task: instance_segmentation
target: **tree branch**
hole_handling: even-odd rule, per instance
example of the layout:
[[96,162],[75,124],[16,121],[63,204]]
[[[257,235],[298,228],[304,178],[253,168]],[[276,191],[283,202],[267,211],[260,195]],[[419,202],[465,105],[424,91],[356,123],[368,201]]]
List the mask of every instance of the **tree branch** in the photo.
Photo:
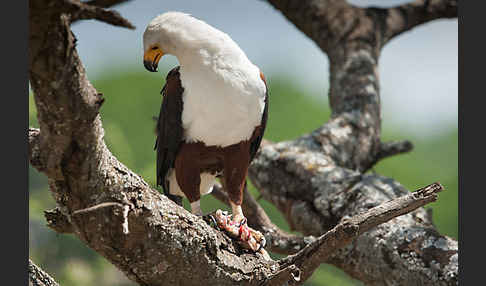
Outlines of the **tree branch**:
[[70,234],[74,232],[74,228],[69,219],[66,215],[63,214],[59,207],[56,207],[56,208],[52,210],[48,210],[44,211],[44,215],[46,219],[48,227],[59,233],[68,234]]
[[379,152],[377,155],[377,160],[379,160],[392,156],[403,153],[410,152],[413,148],[413,143],[407,140],[403,140],[405,141],[399,141],[383,142],[381,143]]
[[73,23],[79,20],[94,19],[116,26],[124,27],[131,29],[136,29],[129,21],[124,18],[117,12],[112,10],[103,9],[119,3],[128,1],[129,0],[121,1],[104,1],[96,0],[90,1],[85,3],[78,0],[64,0],[65,5],[71,13],[71,22]]
[[[275,205],[284,214],[293,230],[299,231],[306,235],[319,236],[334,228],[342,218],[351,217],[398,197],[409,195],[408,191],[393,180],[376,175],[361,175],[354,171],[337,166],[322,151],[311,151],[305,147],[314,144],[309,137],[306,145],[302,139],[291,142],[283,142],[265,146],[253,163],[249,173],[253,183],[266,199]],[[438,233],[432,225],[430,216],[424,209],[420,208],[411,213],[396,218],[394,222],[384,223],[354,240],[350,246],[339,250],[326,261],[342,269],[353,277],[371,285],[384,285],[383,277],[387,277],[387,281],[404,285],[455,285],[457,281],[457,242]],[[430,243],[441,244],[442,249],[431,248]],[[431,269],[431,261],[443,261]]]
[[457,18],[458,12],[458,0],[416,0],[416,1],[399,6],[386,9],[382,9],[386,21],[385,42],[387,42],[393,38],[417,26],[433,20],[444,18]]
[[294,265],[302,271],[302,281],[305,281],[319,266],[323,262],[327,261],[334,250],[345,246],[360,235],[379,225],[396,217],[412,211],[437,199],[437,193],[444,189],[439,183],[434,183],[412,193],[384,203],[365,212],[343,220],[336,226],[298,253],[287,257],[279,261],[280,267],[285,267],[289,265]]
[[36,265],[29,259],[28,270],[29,282],[29,286],[58,286],[59,284],[45,272],[40,268]]
[[373,166],[381,160],[385,159],[385,158],[400,154],[410,152],[413,148],[413,143],[407,140],[402,141],[381,142],[378,153],[376,154],[375,161],[370,163],[369,168]]
[[325,52],[330,52],[335,47],[356,28],[359,19],[363,13],[361,9],[356,9],[344,0],[267,0],[270,4],[281,12],[286,18],[311,39]]
[[131,0],[91,0],[84,3],[91,6],[95,6],[103,8],[109,8],[113,6],[118,5],[129,1]]

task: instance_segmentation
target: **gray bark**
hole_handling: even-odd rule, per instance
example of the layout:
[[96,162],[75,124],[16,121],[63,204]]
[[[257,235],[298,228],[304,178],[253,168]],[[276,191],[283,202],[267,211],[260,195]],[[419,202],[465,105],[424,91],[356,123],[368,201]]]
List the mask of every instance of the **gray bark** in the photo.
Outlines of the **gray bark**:
[[[127,168],[113,156],[105,145],[99,111],[104,99],[89,82],[75,48],[76,40],[70,29],[70,23],[80,19],[96,19],[111,24],[129,28],[134,27],[116,12],[104,9],[120,1],[29,1],[29,76],[38,113],[39,129],[29,129],[30,164],[48,176],[50,190],[59,207],[46,213],[49,226],[58,232],[72,233],[120,269],[132,280],[142,285],[227,285],[244,284],[248,285],[302,283],[322,261],[333,263],[351,275],[369,284],[379,285],[419,283],[424,285],[437,283],[457,284],[457,242],[438,234],[431,224],[430,216],[422,209],[413,210],[431,201],[427,195],[411,208],[403,202],[396,208],[384,208],[377,212],[373,207],[408,194],[397,182],[377,175],[363,174],[380,158],[409,150],[411,144],[401,142],[389,144],[380,142],[380,111],[377,66],[380,48],[385,41],[374,11],[353,7],[339,1],[270,1],[320,46],[331,58],[331,82],[330,101],[333,115],[330,121],[314,132],[291,142],[267,143],[250,169],[250,177],[265,197],[279,208],[293,227],[309,237],[304,238],[287,235],[273,225],[249,194],[245,194],[245,207],[258,213],[250,223],[264,230],[273,250],[314,257],[307,262],[292,257],[279,261],[266,261],[261,255],[247,253],[226,235],[210,227],[201,219],[189,213],[152,188],[139,176]],[[359,231],[341,231],[346,222],[356,221],[369,216],[366,229],[381,225],[365,234]],[[287,242],[279,245],[278,237],[285,237]],[[333,253],[350,242],[351,246]],[[393,218],[407,212],[411,214]],[[341,234],[332,239],[334,233]]]
[[28,274],[29,286],[59,286],[59,284],[51,277],[29,259],[28,264]]

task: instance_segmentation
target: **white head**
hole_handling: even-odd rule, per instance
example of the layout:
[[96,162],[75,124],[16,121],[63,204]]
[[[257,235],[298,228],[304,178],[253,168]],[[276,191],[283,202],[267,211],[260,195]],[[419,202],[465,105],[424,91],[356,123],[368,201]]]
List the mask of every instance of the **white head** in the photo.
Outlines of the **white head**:
[[198,54],[203,50],[210,53],[220,50],[225,47],[235,47],[239,50],[238,46],[231,40],[229,36],[204,22],[184,13],[178,12],[167,12],[156,17],[149,23],[143,35],[144,65],[149,71],[155,72],[159,61],[164,54],[170,54],[176,56],[180,62],[187,55],[194,56]]

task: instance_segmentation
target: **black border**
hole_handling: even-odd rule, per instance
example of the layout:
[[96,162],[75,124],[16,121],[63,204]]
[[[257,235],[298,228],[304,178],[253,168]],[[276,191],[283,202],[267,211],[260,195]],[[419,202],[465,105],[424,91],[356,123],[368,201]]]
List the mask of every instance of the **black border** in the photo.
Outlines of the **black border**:
[[28,265],[28,228],[29,224],[28,215],[28,142],[27,138],[28,118],[28,18],[28,1],[10,1],[2,10],[3,14],[0,18],[0,24],[2,28],[1,45],[2,51],[1,78],[2,90],[0,119],[2,123],[1,140],[2,159],[1,163],[3,178],[1,187],[2,191],[2,201],[0,214],[2,218],[2,259],[5,263],[1,285],[28,285],[27,269]]
[[458,100],[459,108],[458,112],[459,120],[459,199],[459,271],[460,285],[479,285],[484,272],[484,262],[480,261],[485,238],[482,233],[485,224],[484,219],[485,201],[481,198],[485,192],[481,182],[485,175],[485,171],[483,159],[479,153],[483,151],[486,143],[483,137],[486,130],[485,105],[474,101],[484,99],[485,89],[482,85],[486,74],[484,66],[485,62],[484,52],[486,50],[484,14],[486,2],[482,1],[469,1],[459,3],[459,89]]

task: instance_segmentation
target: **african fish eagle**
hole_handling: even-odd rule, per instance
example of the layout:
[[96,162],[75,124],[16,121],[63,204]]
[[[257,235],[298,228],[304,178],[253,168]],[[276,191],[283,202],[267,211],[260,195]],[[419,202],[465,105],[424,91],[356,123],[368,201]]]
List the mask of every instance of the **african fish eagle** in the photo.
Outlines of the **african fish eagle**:
[[[222,184],[228,195],[233,214],[228,225],[237,225],[241,228],[246,227],[246,220],[241,207],[248,168],[260,145],[267,121],[268,97],[266,82],[263,73],[248,58],[238,45],[225,33],[196,18],[184,13],[176,12],[167,12],[156,17],[149,23],[143,35],[144,67],[151,72],[157,71],[158,61],[166,54],[174,55],[180,64],[168,73],[162,92],[163,98],[157,125],[156,149],[157,153],[157,184],[162,186],[165,194],[180,205],[184,196],[190,201],[191,213],[202,216],[200,197],[211,192],[217,178],[221,178]],[[250,248],[258,248],[262,247],[257,243]]]

